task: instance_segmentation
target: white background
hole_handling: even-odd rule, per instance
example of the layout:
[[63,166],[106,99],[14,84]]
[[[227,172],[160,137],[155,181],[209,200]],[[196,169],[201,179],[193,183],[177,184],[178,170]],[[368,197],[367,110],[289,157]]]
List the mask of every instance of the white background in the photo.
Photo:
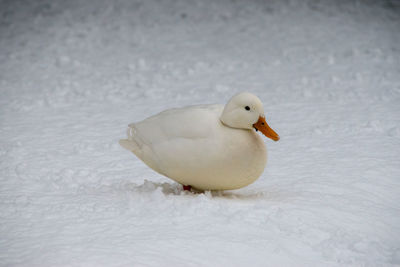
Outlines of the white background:
[[[0,265],[5,266],[382,266],[400,266],[400,5],[389,1],[210,1],[49,1],[3,1],[0,6]],[[193,104],[224,103],[234,94],[241,91],[251,91],[263,100],[268,123],[281,135],[281,142],[264,139],[269,151],[269,162],[263,175],[253,184],[240,190],[199,194],[182,192],[181,186],[151,170],[133,155],[118,145],[118,140],[125,137],[126,126],[168,108]]]

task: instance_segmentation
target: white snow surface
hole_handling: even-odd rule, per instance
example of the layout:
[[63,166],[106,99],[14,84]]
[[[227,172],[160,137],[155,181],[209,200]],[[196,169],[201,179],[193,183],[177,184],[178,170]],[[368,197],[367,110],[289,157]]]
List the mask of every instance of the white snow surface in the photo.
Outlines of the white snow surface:
[[[400,5],[398,1],[236,1],[218,0],[188,1],[178,0],[156,1],[54,1],[1,1],[0,6],[0,266],[400,266]],[[279,142],[264,139],[270,155],[264,174],[252,185],[236,191],[193,193],[183,191],[180,185],[152,171],[133,155],[119,146],[118,140],[125,137],[127,124],[141,120],[165,109],[193,104],[224,103],[234,94],[241,91],[252,91],[263,101],[268,123],[282,136]]]

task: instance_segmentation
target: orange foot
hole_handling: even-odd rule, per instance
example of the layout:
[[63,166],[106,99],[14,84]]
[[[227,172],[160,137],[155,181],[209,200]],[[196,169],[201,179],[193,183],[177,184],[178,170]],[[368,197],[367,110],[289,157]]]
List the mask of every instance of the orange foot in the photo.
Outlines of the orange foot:
[[193,188],[189,185],[183,185],[183,190],[187,191],[191,191],[191,188]]

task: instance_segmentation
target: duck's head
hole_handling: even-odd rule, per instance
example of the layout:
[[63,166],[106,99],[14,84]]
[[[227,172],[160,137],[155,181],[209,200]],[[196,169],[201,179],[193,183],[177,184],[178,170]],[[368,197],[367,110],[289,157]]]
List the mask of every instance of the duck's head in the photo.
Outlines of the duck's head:
[[266,137],[270,138],[275,141],[278,141],[280,138],[278,134],[273,130],[269,126],[265,120],[263,105],[258,97],[250,93],[246,92],[242,92],[232,97],[226,105],[220,118],[223,123],[228,126],[234,128],[247,129],[251,129],[260,130]]

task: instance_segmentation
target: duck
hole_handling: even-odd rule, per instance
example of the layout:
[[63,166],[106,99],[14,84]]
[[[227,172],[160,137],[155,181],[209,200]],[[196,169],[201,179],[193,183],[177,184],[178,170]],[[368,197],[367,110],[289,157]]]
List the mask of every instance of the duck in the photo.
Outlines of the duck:
[[138,122],[129,124],[127,131],[127,139],[122,139],[118,142],[122,147],[132,152],[149,167],[160,174],[173,180],[182,185],[184,190],[196,189],[201,191],[222,190],[232,190],[244,187],[254,182],[262,175],[267,163],[267,150],[262,137],[257,132],[261,133],[274,141],[278,141],[280,137],[266,122],[263,105],[260,99],[254,94],[247,92],[242,92],[235,95],[224,105],[217,104],[201,105],[195,105],[178,108],[169,109]]

